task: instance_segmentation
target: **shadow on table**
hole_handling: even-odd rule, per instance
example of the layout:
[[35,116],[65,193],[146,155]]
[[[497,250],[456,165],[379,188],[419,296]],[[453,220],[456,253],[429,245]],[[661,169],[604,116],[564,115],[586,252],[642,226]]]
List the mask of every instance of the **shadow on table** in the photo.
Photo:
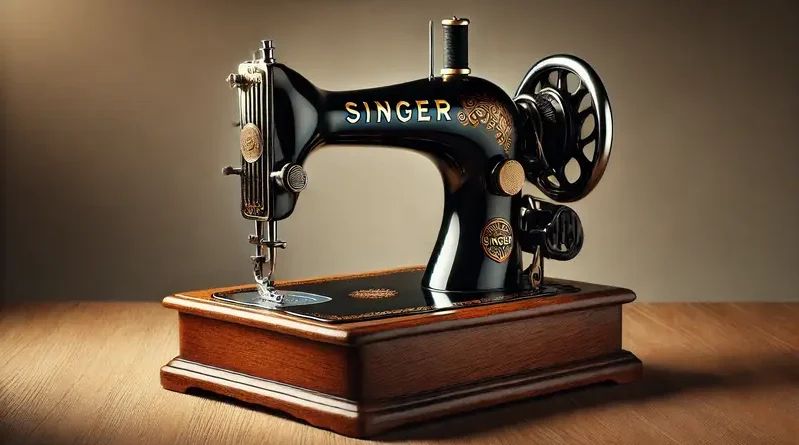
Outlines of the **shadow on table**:
[[[494,430],[599,406],[632,404],[676,396],[690,392],[720,389],[746,389],[799,383],[799,357],[792,355],[778,355],[767,358],[736,358],[719,367],[718,361],[714,361],[714,371],[698,372],[681,369],[673,369],[659,364],[644,365],[644,374],[640,381],[623,385],[608,383],[589,386],[459,414],[403,427],[369,438],[376,441],[391,442],[418,440],[450,439],[485,433]],[[307,423],[289,415],[257,405],[253,405],[203,391],[189,391],[193,394],[245,407],[302,423]]]

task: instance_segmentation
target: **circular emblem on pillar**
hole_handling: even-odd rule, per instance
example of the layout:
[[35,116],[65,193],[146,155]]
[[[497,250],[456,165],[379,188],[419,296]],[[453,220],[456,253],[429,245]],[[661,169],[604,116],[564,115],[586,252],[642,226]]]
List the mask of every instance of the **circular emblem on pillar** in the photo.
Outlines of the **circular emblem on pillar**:
[[502,218],[493,218],[486,223],[481,233],[481,241],[483,250],[486,256],[499,263],[506,261],[509,257],[513,248],[513,231],[508,221]]
[[259,129],[254,123],[248,123],[242,128],[240,136],[240,142],[242,155],[245,161],[252,163],[259,159],[263,150],[263,139]]

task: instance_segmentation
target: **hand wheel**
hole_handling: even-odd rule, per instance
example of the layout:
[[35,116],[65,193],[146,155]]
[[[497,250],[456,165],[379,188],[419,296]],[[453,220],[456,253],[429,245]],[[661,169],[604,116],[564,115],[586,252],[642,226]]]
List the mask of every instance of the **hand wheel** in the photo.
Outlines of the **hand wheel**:
[[612,117],[610,105],[604,86],[595,71],[581,59],[565,55],[559,55],[542,59],[530,69],[519,86],[514,99],[518,106],[530,114],[535,135],[526,139],[536,142],[532,148],[528,147],[524,164],[527,179],[538,187],[547,197],[560,202],[571,202],[579,200],[592,191],[603,175],[610,154],[612,138]]

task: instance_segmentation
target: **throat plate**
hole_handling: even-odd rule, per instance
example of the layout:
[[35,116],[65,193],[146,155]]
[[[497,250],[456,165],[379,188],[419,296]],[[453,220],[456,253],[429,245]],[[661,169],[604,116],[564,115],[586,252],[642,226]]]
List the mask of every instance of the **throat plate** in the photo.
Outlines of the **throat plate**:
[[246,290],[246,291],[223,293],[214,293],[211,297],[217,300],[249,306],[264,309],[278,309],[297,306],[309,305],[328,302],[332,298],[307,292],[296,291],[278,290],[276,292],[283,297],[280,304],[265,298],[256,290]]

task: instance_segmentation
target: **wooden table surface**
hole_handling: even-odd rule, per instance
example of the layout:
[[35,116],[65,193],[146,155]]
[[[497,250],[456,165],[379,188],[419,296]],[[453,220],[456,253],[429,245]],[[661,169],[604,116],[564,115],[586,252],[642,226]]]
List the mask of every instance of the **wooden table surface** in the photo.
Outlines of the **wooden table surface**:
[[[669,444],[799,444],[799,304],[630,304],[624,308],[624,346],[644,361],[644,380],[625,386],[598,386],[506,405],[405,428],[374,438],[375,442],[478,444]],[[0,443],[197,444],[341,444],[360,441],[319,430],[277,414],[231,402],[165,391],[159,384],[159,367],[177,354],[177,314],[154,303],[69,303],[48,305],[4,307],[0,319]]]

